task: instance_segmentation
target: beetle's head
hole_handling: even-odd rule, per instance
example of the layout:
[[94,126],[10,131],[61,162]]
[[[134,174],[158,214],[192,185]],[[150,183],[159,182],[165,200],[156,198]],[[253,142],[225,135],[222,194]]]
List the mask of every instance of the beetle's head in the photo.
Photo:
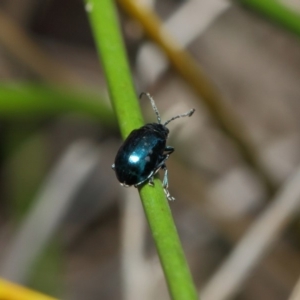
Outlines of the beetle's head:
[[155,123],[150,123],[144,126],[148,128],[147,129],[155,131],[160,133],[167,138],[167,137],[169,133],[169,129],[165,126],[163,124]]

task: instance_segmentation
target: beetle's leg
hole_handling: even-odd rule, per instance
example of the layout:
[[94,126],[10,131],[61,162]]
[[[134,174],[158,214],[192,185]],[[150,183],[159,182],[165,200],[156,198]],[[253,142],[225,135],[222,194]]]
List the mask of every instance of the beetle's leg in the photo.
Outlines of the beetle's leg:
[[153,187],[154,185],[154,178],[152,175],[149,179],[149,180],[148,184]]
[[166,165],[163,165],[162,167],[164,170],[165,171],[163,181],[163,185],[164,191],[168,200],[170,201],[174,201],[175,199],[175,198],[171,196],[168,190],[168,171]]
[[163,182],[162,184],[164,189],[167,189],[168,187],[168,171],[165,165],[164,164],[163,168],[165,172],[164,175]]
[[166,146],[164,152],[165,150],[165,154],[168,156],[172,153],[173,153],[175,149],[173,148],[175,147],[170,146]]
[[125,183],[121,183],[119,184],[123,187],[127,187],[126,188],[130,187],[130,185],[126,185]]

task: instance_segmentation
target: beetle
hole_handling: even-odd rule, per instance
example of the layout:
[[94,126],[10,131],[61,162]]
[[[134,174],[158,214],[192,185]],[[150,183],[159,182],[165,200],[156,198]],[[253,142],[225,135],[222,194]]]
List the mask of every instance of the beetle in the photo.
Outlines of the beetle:
[[171,201],[176,199],[171,196],[168,190],[168,172],[165,162],[174,151],[174,147],[165,145],[169,134],[169,129],[165,126],[175,119],[188,116],[189,118],[195,112],[195,108],[185,113],[174,117],[162,124],[160,115],[155,103],[154,100],[149,93],[142,92],[140,96],[141,99],[143,95],[147,96],[150,101],[157,118],[157,123],[150,123],[145,125],[138,129],[133,130],[126,139],[118,151],[113,165],[112,166],[121,185],[127,187],[132,186],[137,187],[148,180],[150,186],[154,186],[154,176],[160,169],[164,170],[163,186],[167,199]]

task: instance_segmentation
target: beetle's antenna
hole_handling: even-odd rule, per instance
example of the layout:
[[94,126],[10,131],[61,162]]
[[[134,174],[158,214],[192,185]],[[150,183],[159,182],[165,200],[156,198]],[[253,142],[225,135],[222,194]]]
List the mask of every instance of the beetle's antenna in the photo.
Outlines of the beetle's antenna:
[[150,101],[153,109],[157,117],[157,120],[160,125],[161,123],[161,118],[158,110],[154,101],[154,100],[149,93],[141,92],[143,93],[141,93],[139,98],[141,99],[143,95],[146,95]]
[[178,118],[184,117],[188,116],[188,117],[192,116],[195,111],[195,109],[191,109],[191,110],[183,114],[172,117],[172,118],[164,123],[164,127],[165,126],[171,122],[172,121]]

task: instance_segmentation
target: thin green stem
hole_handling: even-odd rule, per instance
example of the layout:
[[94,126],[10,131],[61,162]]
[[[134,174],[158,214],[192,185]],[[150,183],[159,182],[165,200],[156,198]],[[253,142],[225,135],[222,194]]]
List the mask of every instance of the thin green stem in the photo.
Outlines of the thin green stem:
[[132,130],[141,126],[144,124],[139,104],[136,99],[136,94],[130,74],[130,71],[121,36],[116,22],[117,18],[112,2],[112,0],[86,0],[85,8],[88,13],[92,27],[95,41],[105,73],[110,95],[111,101],[115,111],[123,138],[127,137]]
[[[134,89],[122,39],[113,0],[86,0],[86,4],[85,8],[88,13],[96,44],[102,63],[105,72],[111,100],[117,117],[123,138],[126,138],[133,129],[141,127],[144,123]],[[172,299],[177,300],[182,300],[199,299],[182,249],[170,209],[162,188],[160,180],[154,179],[155,187],[154,188],[146,184],[139,189],[143,205],[145,212],[161,262]]]
[[286,28],[291,31],[300,36],[300,13],[292,10],[285,5],[279,1],[275,0],[239,0],[240,4],[246,5],[256,10],[272,19]]
[[4,84],[0,84],[0,117],[3,119],[42,119],[72,112],[83,114],[92,117],[106,125],[111,127],[115,126],[115,119],[111,109],[109,107],[104,101],[105,100],[99,101],[101,98],[101,94],[88,91],[42,85],[26,84],[27,83],[19,84]]

